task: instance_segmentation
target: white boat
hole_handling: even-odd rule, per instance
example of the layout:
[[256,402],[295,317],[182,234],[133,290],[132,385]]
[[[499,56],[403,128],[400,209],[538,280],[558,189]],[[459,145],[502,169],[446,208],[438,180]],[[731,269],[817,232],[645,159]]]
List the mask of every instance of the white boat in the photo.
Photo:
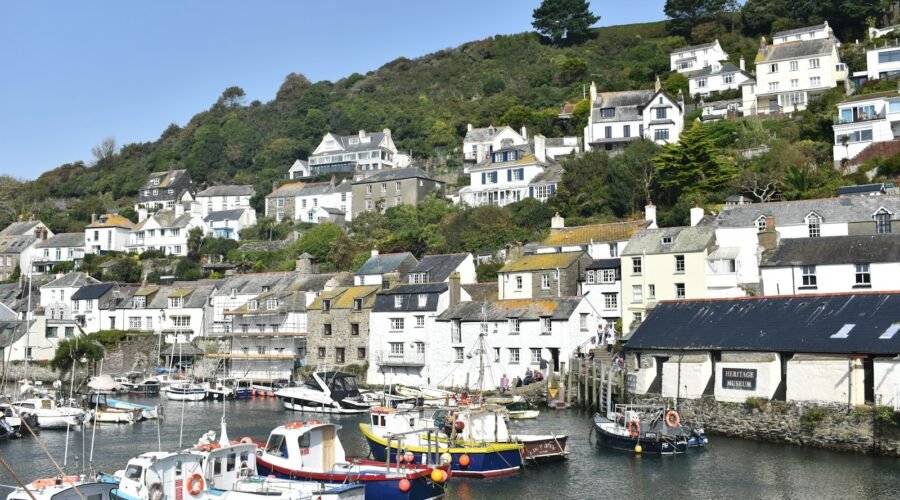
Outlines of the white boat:
[[202,401],[206,396],[206,388],[202,386],[188,382],[181,382],[181,383],[170,385],[165,388],[166,397],[170,400],[179,401]]
[[26,436],[31,434],[22,424],[23,422],[35,432],[39,431],[39,422],[37,418],[32,412],[12,408],[9,404],[0,404],[0,414],[4,417],[5,421],[12,429],[16,436]]
[[349,374],[333,371],[319,371],[312,374],[303,385],[295,387],[287,387],[276,391],[275,396],[279,398],[286,409],[297,411],[340,414],[364,413],[376,404],[372,401],[368,401],[362,397],[356,383],[355,377]]
[[206,400],[222,401],[235,398],[235,392],[233,388],[228,385],[222,380],[216,380],[210,383],[209,383],[206,389]]
[[423,386],[416,388],[400,385],[394,386],[394,392],[406,398],[414,398],[422,403],[422,406],[439,407],[453,406],[457,404],[456,401],[457,394],[451,391],[431,387]]
[[86,411],[80,408],[64,406],[58,406],[55,400],[48,397],[36,397],[12,402],[11,405],[15,410],[27,412],[36,415],[41,429],[64,429],[70,425],[79,425],[84,422],[87,415]]
[[116,483],[109,483],[89,481],[83,476],[69,476],[46,478],[33,481],[27,485],[28,492],[20,488],[16,488],[7,496],[7,500],[76,500],[80,499],[101,500],[115,500],[115,496],[110,494],[118,487]]
[[141,414],[141,419],[146,420],[159,418],[160,410],[159,406],[144,405],[136,403],[108,398],[105,400],[109,406],[115,408],[136,410],[140,410]]

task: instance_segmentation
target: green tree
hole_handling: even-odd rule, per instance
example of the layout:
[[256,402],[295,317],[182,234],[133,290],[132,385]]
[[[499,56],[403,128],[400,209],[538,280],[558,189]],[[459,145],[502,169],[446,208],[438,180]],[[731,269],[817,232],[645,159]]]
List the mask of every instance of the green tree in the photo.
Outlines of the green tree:
[[128,256],[124,256],[115,260],[110,266],[106,268],[103,274],[104,280],[125,283],[140,283],[142,275],[142,269],[139,262]]
[[747,0],[741,8],[741,20],[744,33],[751,36],[757,37],[761,35],[768,36],[772,31],[775,21],[788,15],[785,0]]
[[584,0],[543,0],[540,6],[533,11],[533,19],[532,26],[544,37],[557,44],[563,42],[574,43],[588,37],[590,33],[590,27],[599,21],[600,17],[593,14],[590,10],[590,3]]
[[95,362],[104,358],[105,351],[102,345],[93,338],[93,336],[89,336],[77,337],[60,341],[55,352],[53,357],[50,362],[50,367],[59,371],[64,374],[68,372],[73,367],[74,363],[81,363],[81,359],[87,362]]
[[304,234],[292,248],[298,255],[305,252],[310,254],[319,262],[324,262],[326,261],[333,244],[343,234],[343,230],[335,224],[326,222],[315,226]]
[[235,107],[241,105],[246,95],[244,90],[237,86],[231,86],[224,90],[217,103],[218,104],[228,107]]
[[666,145],[655,158],[659,179],[659,185],[668,191],[671,200],[676,199],[683,193],[701,196],[720,192],[726,189],[735,176],[736,171],[730,158],[721,153],[707,127],[695,122],[689,129],[682,133],[679,142]]
[[711,20],[718,14],[724,11],[727,0],[667,0],[664,6],[664,12],[670,19],[667,28],[670,33],[681,35],[686,37],[691,35],[691,32],[694,27],[704,22]]
[[281,101],[294,101],[299,100],[312,85],[308,78],[301,74],[291,72],[286,76],[284,81],[276,93],[276,100]]
[[587,75],[589,67],[588,63],[585,59],[578,57],[564,59],[559,65],[558,76],[562,85],[567,85],[582,79]]

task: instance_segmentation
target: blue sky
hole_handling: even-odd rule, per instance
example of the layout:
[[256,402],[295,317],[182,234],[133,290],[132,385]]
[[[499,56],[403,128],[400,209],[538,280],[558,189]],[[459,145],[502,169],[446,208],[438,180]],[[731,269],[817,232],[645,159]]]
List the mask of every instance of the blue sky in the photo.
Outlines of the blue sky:
[[[183,1],[68,1],[14,0],[0,5],[0,173],[29,180],[65,162],[92,161],[90,150],[105,137],[114,136],[119,144],[156,140],[169,123],[184,124],[193,114],[209,107],[227,86],[242,86],[249,100],[270,101],[288,72],[302,73],[312,80],[336,80],[355,72],[364,73],[400,56],[411,58],[485,37],[531,30],[531,13],[540,0],[368,1],[263,1],[205,0]],[[661,20],[664,0],[633,0],[627,3],[593,0],[590,7],[601,19],[599,26]]]

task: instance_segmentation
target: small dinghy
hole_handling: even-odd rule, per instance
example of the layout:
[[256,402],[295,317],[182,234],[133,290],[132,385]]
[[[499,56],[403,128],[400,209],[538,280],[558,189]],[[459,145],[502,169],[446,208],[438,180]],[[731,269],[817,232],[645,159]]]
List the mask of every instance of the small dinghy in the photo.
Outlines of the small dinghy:
[[598,444],[614,449],[638,453],[668,455],[682,454],[693,448],[701,448],[707,445],[708,439],[703,429],[683,423],[677,410],[644,405],[616,405],[615,410],[604,417],[599,414],[595,415],[593,429],[597,436]]
[[201,401],[205,399],[206,395],[206,389],[202,386],[188,382],[182,382],[166,386],[165,391],[166,396],[169,400],[180,401]]

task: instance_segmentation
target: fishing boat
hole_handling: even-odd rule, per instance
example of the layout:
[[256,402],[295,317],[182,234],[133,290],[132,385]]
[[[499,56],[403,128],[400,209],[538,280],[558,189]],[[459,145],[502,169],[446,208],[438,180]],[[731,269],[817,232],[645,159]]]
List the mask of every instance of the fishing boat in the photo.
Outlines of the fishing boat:
[[393,390],[399,395],[423,403],[418,406],[446,406],[455,404],[456,398],[456,393],[442,389],[423,386],[416,388],[400,385],[396,385]]
[[118,407],[110,403],[106,395],[102,393],[92,394],[85,399],[84,405],[87,409],[92,410],[89,419],[95,423],[121,423],[132,424],[138,421],[142,420],[142,410],[135,408],[130,408]]
[[[2,415],[5,421],[13,430],[13,437],[19,437],[31,434],[26,428],[29,427],[36,432],[39,430],[39,422],[36,415],[27,411],[16,409],[7,404],[0,404],[0,415]],[[23,421],[25,426],[23,428]]]
[[[381,499],[417,499],[440,498],[444,493],[444,485],[450,474],[446,465],[438,467],[414,463],[411,455],[393,464],[385,460],[377,461],[347,459],[337,432],[341,427],[336,424],[314,422],[294,422],[278,427],[271,432],[256,461],[259,472],[264,475],[269,474],[280,478],[296,480],[329,481],[365,484],[366,498]],[[434,459],[440,458],[435,449]]]
[[353,375],[335,371],[318,371],[311,374],[302,386],[281,388],[275,394],[287,410],[342,414],[364,413],[372,408],[375,403],[363,397],[360,393]]
[[133,395],[152,396],[160,394],[160,382],[155,378],[144,378],[139,381],[123,383],[128,394]]
[[16,411],[31,413],[37,417],[39,425],[41,429],[64,429],[70,425],[79,425],[84,422],[87,412],[81,408],[57,405],[55,400],[46,396],[26,399],[12,402],[11,407]]
[[631,405],[619,404],[605,417],[598,414],[594,417],[594,425],[593,430],[597,436],[598,444],[611,448],[625,451],[648,454],[672,455],[684,453],[693,448],[702,448],[708,444],[708,439],[703,429],[683,423],[677,410],[645,405]]
[[233,389],[225,384],[219,379],[207,384],[206,391],[206,395],[205,400],[222,401],[233,399],[235,398],[234,391]]
[[166,397],[170,400],[179,401],[202,401],[206,396],[206,390],[203,386],[187,382],[180,382],[182,383],[173,384],[166,387],[165,390]]
[[226,377],[218,380],[223,386],[231,389],[234,399],[250,399],[253,395],[253,388],[250,380],[246,379]]
[[140,410],[140,420],[146,420],[159,418],[161,408],[158,406],[145,405],[132,402],[108,398],[106,398],[106,402],[110,407],[115,408],[135,410]]
[[26,485],[27,491],[20,487],[15,489],[7,496],[7,500],[81,500],[85,499],[96,500],[116,500],[114,492],[119,486],[113,482],[98,482],[87,479],[84,475],[72,475],[38,479]]
[[440,454],[448,456],[453,474],[463,477],[486,478],[518,473],[522,465],[524,445],[510,439],[501,412],[492,413],[490,418],[481,418],[482,431],[490,435],[490,439],[468,440],[452,429],[462,430],[466,424],[457,424],[447,433],[447,414],[428,413],[423,409],[406,410],[378,407],[371,410],[369,423],[359,423],[360,428],[369,445],[371,453],[375,460],[396,460],[397,455],[409,451],[414,454],[414,463],[418,463],[423,455],[427,456],[431,448],[439,448]]

